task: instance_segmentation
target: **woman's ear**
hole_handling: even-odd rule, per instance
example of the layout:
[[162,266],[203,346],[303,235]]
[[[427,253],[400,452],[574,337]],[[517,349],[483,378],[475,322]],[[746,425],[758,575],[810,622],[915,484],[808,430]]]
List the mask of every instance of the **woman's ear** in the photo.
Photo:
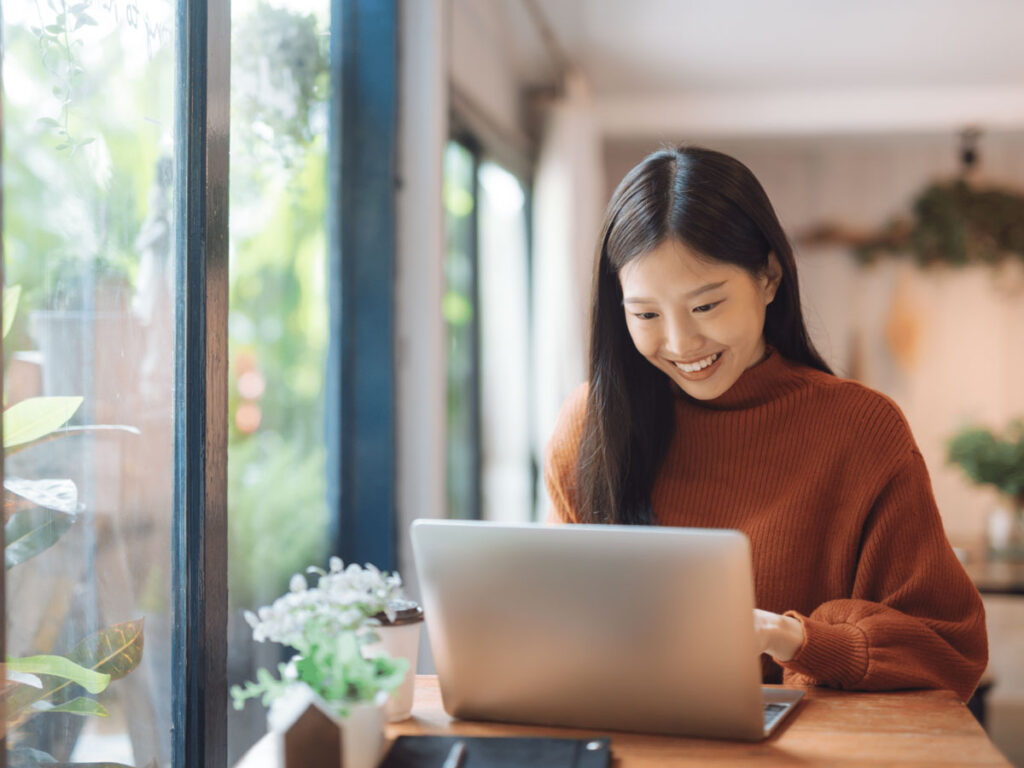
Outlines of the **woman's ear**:
[[781,265],[774,251],[770,251],[768,255],[767,264],[762,276],[762,283],[765,301],[766,306],[773,301],[782,278],[782,270]]

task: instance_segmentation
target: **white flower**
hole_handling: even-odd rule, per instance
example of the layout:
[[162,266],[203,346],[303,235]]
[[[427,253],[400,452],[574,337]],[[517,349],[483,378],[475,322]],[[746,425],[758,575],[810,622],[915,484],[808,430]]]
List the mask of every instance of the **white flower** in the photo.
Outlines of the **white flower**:
[[301,658],[297,653],[281,669],[283,680],[293,682],[298,680],[298,670],[296,662]]
[[345,567],[340,558],[330,558],[329,573],[313,565],[307,572],[320,574],[315,587],[310,587],[303,574],[296,574],[290,580],[289,591],[274,601],[272,605],[259,608],[257,613],[245,612],[245,619],[252,628],[254,640],[268,640],[298,648],[305,647],[346,631],[359,631],[363,628],[380,624],[373,617],[382,612],[391,617],[394,612],[389,603],[400,598],[401,578],[397,573],[387,574],[369,564],[364,568],[352,563]]

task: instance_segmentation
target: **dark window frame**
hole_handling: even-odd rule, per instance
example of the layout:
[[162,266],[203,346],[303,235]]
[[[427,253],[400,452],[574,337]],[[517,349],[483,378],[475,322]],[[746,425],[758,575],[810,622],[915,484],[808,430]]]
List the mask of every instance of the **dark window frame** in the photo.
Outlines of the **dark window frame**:
[[333,551],[346,562],[370,563],[392,572],[397,564],[395,306],[397,87],[398,66],[397,5],[395,0],[332,0],[329,203],[329,243],[330,349],[328,355],[326,414],[328,483],[327,490]]
[[228,176],[230,69],[230,0],[177,0],[175,181],[176,333],[175,386],[175,449],[172,557],[173,626],[172,631],[172,764],[180,768],[193,765],[226,766],[227,757],[227,450]]

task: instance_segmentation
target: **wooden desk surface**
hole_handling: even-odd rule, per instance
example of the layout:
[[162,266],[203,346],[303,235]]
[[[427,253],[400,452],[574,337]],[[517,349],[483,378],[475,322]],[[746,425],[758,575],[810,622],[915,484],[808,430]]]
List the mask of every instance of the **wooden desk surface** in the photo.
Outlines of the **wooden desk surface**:
[[852,693],[810,687],[796,712],[791,714],[772,737],[758,744],[622,733],[607,734],[577,730],[453,720],[444,712],[435,676],[417,676],[413,718],[388,726],[388,736],[427,734],[485,736],[541,735],[568,737],[611,735],[615,768],[648,768],[655,766],[721,765],[752,762],[768,766],[792,765],[811,766],[1010,766],[962,702],[947,691],[919,691],[888,693]]

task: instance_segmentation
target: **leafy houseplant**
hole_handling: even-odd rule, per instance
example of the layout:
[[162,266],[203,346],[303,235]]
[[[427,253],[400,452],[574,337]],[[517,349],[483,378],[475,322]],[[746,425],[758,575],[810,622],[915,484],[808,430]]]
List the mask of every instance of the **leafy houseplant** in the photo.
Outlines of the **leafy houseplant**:
[[1012,511],[1011,525],[1005,553],[999,553],[1014,557],[1024,557],[1024,420],[1014,420],[1001,436],[985,428],[973,426],[965,428],[953,436],[948,444],[947,459],[959,465],[973,482],[995,486],[1009,501]]
[[264,705],[269,705],[284,695],[293,684],[305,683],[328,704],[339,718],[346,718],[352,707],[361,703],[384,704],[389,693],[401,683],[408,668],[408,661],[384,656],[364,658],[361,648],[379,639],[374,629],[381,622],[373,617],[381,612],[393,620],[393,604],[400,594],[401,580],[398,574],[383,573],[371,565],[362,568],[354,563],[345,568],[340,558],[332,557],[329,572],[312,566],[306,572],[318,574],[317,586],[310,587],[302,574],[292,576],[289,592],[256,612],[246,611],[245,618],[252,628],[254,640],[278,642],[297,651],[286,664],[279,665],[279,678],[262,669],[257,674],[257,680],[231,689],[235,709],[241,709],[247,699],[259,697]]
[[[127,675],[139,665],[143,650],[143,619],[109,626],[77,643],[67,655],[44,654],[7,658],[1,679],[4,720],[0,722],[0,740],[8,736],[10,765],[56,763],[53,757],[39,750],[19,746],[17,737],[8,731],[42,713],[106,717],[109,713],[97,699],[76,693],[101,694],[111,682]],[[70,479],[31,480],[18,478],[4,478],[4,566],[7,571],[47,551],[73,526],[78,512],[77,489]],[[80,397],[31,397],[9,406],[3,412],[3,448],[5,457],[70,433],[102,429],[98,427],[65,427],[84,400]],[[5,288],[2,328],[4,338],[11,328],[20,295],[20,287]],[[132,427],[111,427],[135,432]]]

